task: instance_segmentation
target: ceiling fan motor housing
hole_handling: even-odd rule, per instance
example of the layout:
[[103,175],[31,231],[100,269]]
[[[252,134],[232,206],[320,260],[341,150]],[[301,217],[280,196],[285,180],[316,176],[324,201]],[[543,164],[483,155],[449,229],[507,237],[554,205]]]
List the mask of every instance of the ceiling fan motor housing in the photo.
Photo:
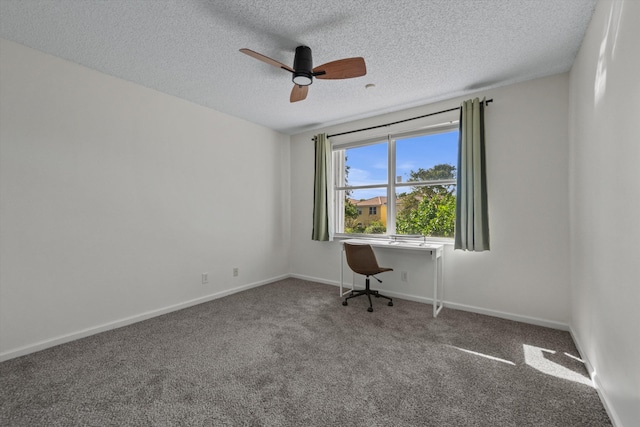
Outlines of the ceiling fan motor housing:
[[294,71],[292,80],[296,84],[302,86],[309,86],[312,82],[312,71],[313,67],[312,62],[312,56],[311,49],[306,46],[299,46],[296,48],[293,67]]

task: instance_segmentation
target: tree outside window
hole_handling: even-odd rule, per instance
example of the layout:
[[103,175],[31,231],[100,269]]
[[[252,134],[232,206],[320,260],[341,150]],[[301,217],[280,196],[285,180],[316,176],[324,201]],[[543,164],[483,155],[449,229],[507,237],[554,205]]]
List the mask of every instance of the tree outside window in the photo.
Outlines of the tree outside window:
[[[438,237],[454,237],[456,203],[455,190],[455,185],[435,185],[431,186],[421,185],[412,186],[410,192],[399,194],[397,201],[396,230],[398,234],[433,236]],[[455,166],[447,164],[440,164],[426,170],[420,168],[416,171],[411,171],[408,182],[444,180],[456,178],[455,171]]]

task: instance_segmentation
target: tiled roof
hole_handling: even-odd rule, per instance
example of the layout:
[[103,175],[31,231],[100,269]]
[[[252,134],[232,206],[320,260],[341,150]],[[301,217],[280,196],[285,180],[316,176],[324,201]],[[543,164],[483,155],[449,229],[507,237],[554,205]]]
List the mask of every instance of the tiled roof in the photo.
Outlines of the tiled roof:
[[359,201],[359,200],[350,199],[351,203],[357,206],[377,206],[386,205],[387,203],[387,197],[383,196],[377,196],[372,198],[364,200]]

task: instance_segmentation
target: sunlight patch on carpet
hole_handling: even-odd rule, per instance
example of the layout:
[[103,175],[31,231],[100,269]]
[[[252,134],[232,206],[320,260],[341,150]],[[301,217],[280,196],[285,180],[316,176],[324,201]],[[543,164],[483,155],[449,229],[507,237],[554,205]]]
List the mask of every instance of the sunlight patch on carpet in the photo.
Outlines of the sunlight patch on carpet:
[[[591,380],[587,377],[566,367],[555,361],[549,359],[550,356],[562,356],[555,351],[525,344],[523,344],[523,348],[525,359],[525,363],[535,369],[541,372],[555,377],[572,381],[593,387]],[[576,359],[573,357],[564,353],[564,355],[572,359]]]

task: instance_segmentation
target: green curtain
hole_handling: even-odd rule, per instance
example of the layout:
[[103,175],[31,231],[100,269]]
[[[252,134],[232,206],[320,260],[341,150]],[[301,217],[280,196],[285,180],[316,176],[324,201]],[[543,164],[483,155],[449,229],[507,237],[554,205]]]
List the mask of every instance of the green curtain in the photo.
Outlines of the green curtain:
[[327,241],[331,240],[329,214],[330,198],[328,181],[330,174],[330,157],[331,153],[330,144],[326,134],[319,134],[314,137],[315,145],[315,163],[314,186],[313,228],[312,235],[312,240],[323,241]]
[[482,251],[490,249],[487,198],[484,123],[484,110],[485,100],[476,99],[464,101],[461,106],[459,129],[459,138],[456,213],[455,240],[454,248],[471,251]]

